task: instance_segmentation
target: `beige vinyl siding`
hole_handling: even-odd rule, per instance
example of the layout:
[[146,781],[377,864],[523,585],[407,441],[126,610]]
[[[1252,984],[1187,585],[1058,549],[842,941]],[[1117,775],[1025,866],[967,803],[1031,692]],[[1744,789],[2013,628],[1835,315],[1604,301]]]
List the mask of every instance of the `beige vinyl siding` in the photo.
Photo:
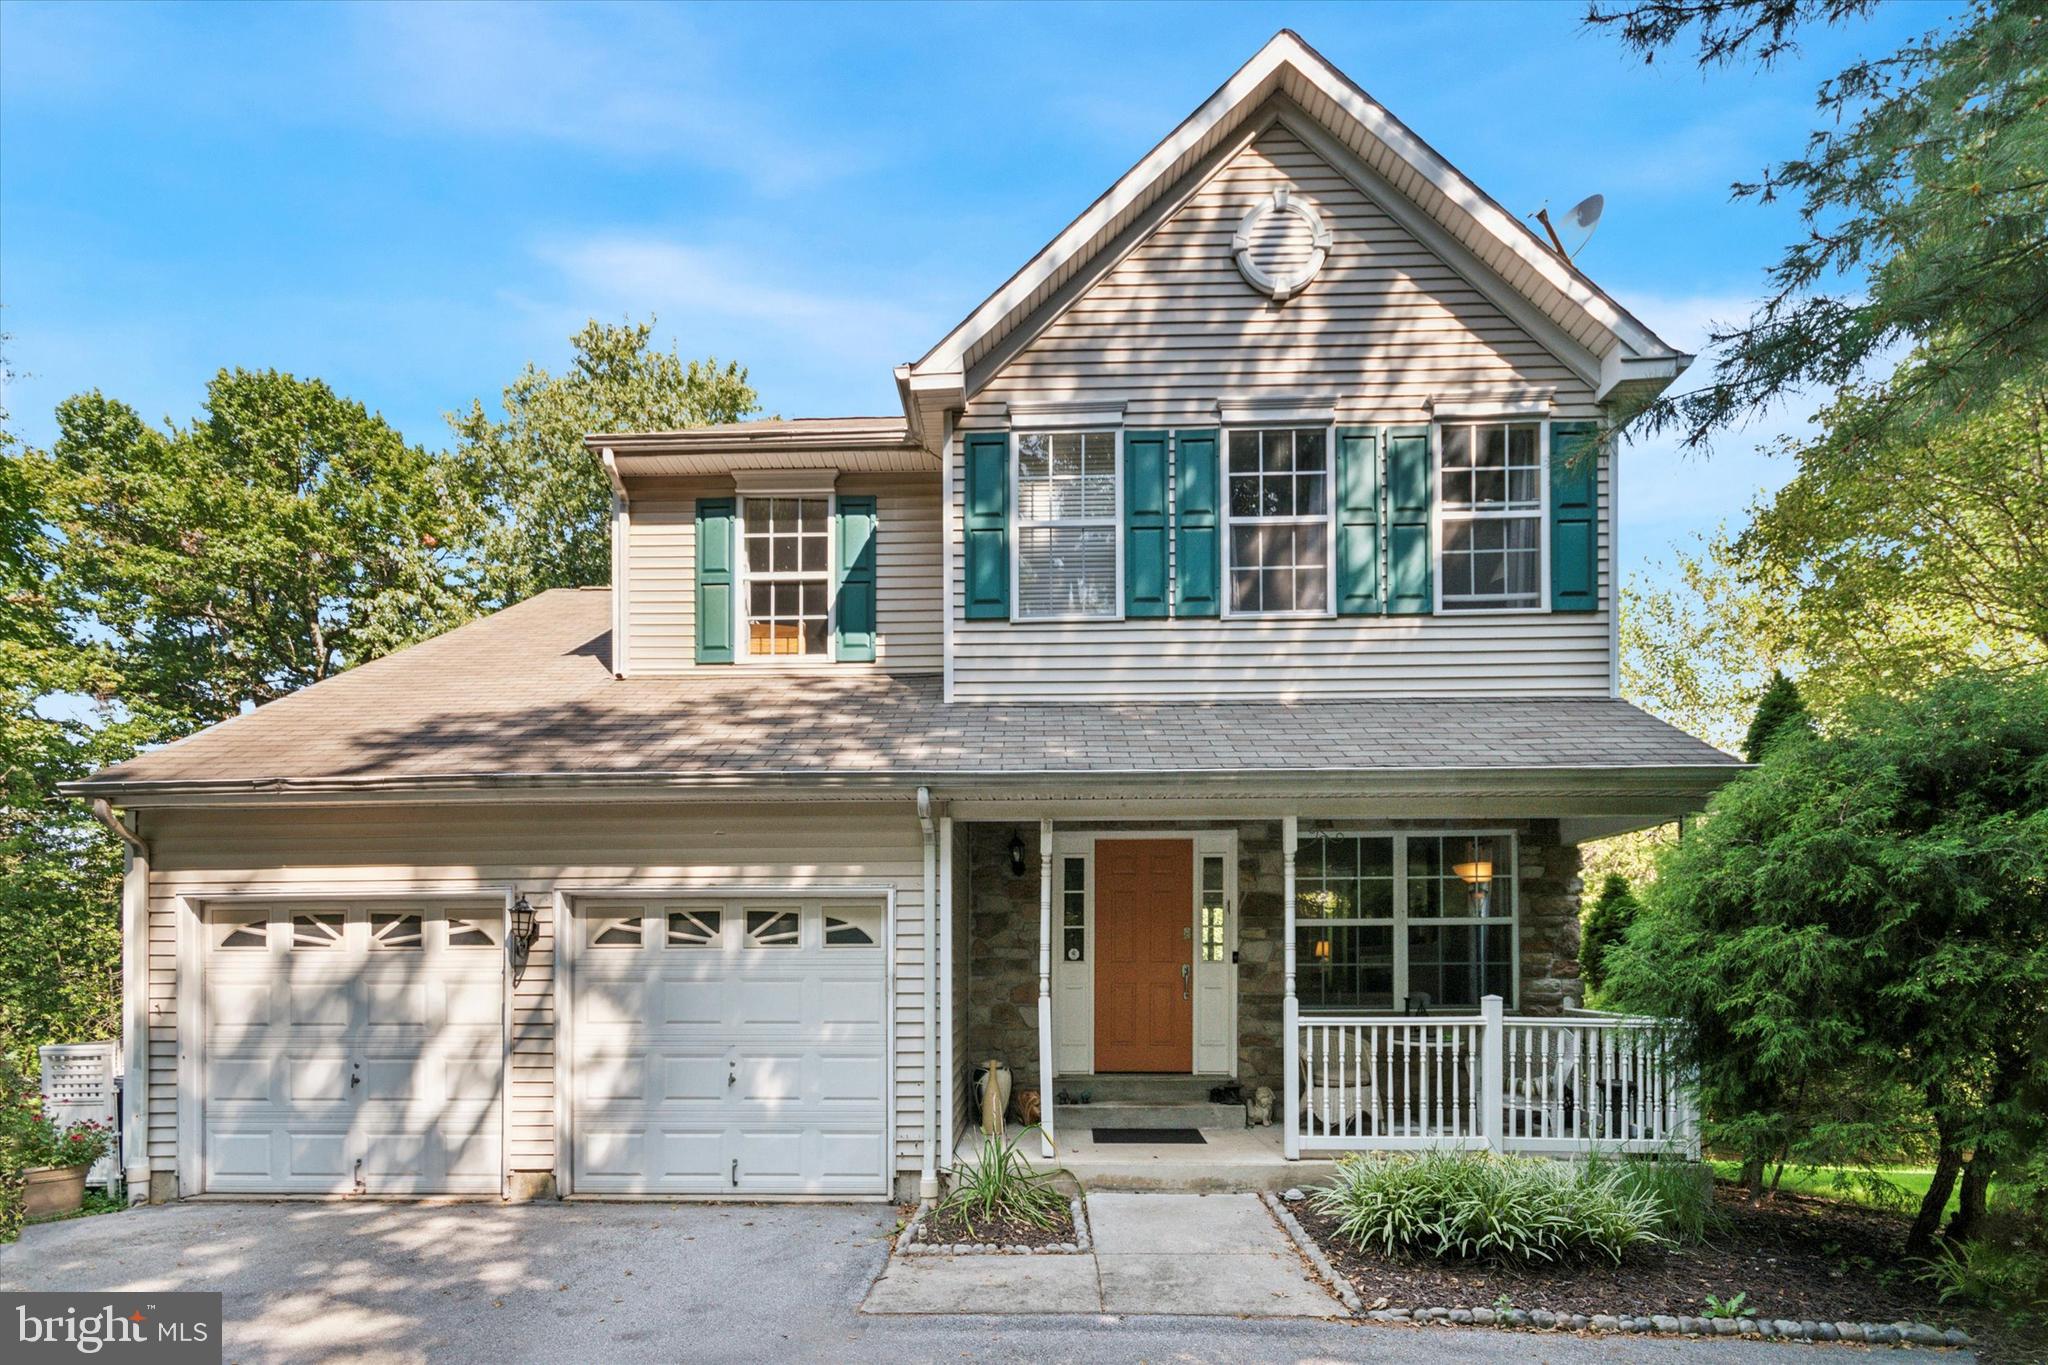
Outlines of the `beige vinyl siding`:
[[547,1171],[555,1168],[555,1034],[553,894],[602,889],[800,885],[895,887],[893,1064],[899,1169],[916,1169],[923,1100],[922,843],[913,805],[904,803],[732,806],[613,804],[371,807],[147,812],[143,832],[153,843],[150,892],[148,1152],[152,1171],[176,1171],[178,1134],[177,919],[180,905],[222,895],[310,896],[520,890],[542,913],[542,931],[513,997],[508,1163],[512,1171]]
[[[635,676],[674,675],[695,669],[694,517],[697,497],[734,495],[731,479],[663,479],[629,484],[630,512],[625,610],[628,669]],[[833,665],[907,673],[937,671],[942,666],[941,553],[938,476],[846,474],[834,485],[838,493],[877,498],[877,643],[875,664]],[[831,456],[812,456],[813,462],[829,464]],[[743,661],[730,667],[770,667]]]
[[[1218,427],[1217,402],[1265,396],[1318,395],[1336,399],[1336,424],[1370,426],[1427,423],[1432,402],[1476,402],[1534,391],[1553,396],[1553,420],[1600,416],[1586,383],[1288,128],[1277,123],[1258,136],[1027,346],[982,382],[962,421],[963,428],[1001,426],[1006,404],[1094,399],[1125,402],[1125,430]],[[1613,683],[1608,609],[1590,613],[1483,613],[1283,620],[1246,618],[1019,624],[965,620],[956,561],[952,695],[961,701],[1466,695],[1608,695]],[[1315,206],[1336,237],[1327,263],[1304,294],[1280,306],[1246,286],[1231,257],[1231,237],[1247,209],[1282,184]],[[1612,487],[1604,459],[1601,471],[1600,582],[1603,603],[1611,603]],[[958,545],[963,479],[955,473],[953,545]]]

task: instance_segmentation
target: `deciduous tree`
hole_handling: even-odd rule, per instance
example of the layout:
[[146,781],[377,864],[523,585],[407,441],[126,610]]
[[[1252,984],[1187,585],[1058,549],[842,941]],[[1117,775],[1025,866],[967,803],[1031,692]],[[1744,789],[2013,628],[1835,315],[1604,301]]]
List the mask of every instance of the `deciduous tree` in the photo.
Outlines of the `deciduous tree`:
[[677,353],[652,346],[653,324],[606,324],[593,320],[572,338],[576,359],[562,375],[530,364],[502,394],[502,415],[489,415],[480,400],[449,418],[456,439],[453,455],[470,498],[468,537],[483,604],[495,609],[552,587],[603,585],[609,578],[610,489],[605,474],[582,444],[590,433],[670,430],[736,421],[760,411],[757,396],[742,367],[710,360],[684,362]]
[[470,612],[466,567],[453,550],[455,501],[435,459],[362,407],[321,383],[273,371],[223,371],[209,384],[204,414],[188,427],[151,427],[130,407],[96,391],[66,399],[57,409],[59,436],[47,455],[31,451],[25,466],[52,527],[53,584],[81,642],[96,645],[107,655],[118,700],[138,716],[154,718],[165,737],[216,721],[329,676],[354,662],[442,630]]

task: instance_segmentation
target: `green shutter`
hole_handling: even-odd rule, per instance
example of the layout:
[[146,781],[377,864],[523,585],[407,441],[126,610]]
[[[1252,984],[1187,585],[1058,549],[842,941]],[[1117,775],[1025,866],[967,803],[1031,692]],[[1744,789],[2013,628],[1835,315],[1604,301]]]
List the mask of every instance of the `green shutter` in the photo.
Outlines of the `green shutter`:
[[1124,490],[1123,509],[1124,559],[1124,613],[1128,618],[1161,617],[1168,615],[1168,435],[1163,432],[1127,432],[1123,439]]
[[1594,422],[1554,422],[1550,428],[1550,506],[1551,606],[1554,611],[1593,611],[1599,608],[1598,579],[1598,427]]
[[1430,614],[1433,610],[1431,518],[1433,479],[1429,429],[1423,428],[1390,428],[1387,434],[1387,462],[1386,517],[1388,561],[1387,610],[1390,614]]
[[1007,433],[974,432],[964,435],[965,497],[964,553],[965,557],[965,590],[964,613],[966,619],[1007,619],[1009,612],[1009,443]]
[[836,625],[836,658],[845,662],[873,662],[876,657],[876,499],[872,496],[840,496],[837,500],[835,551],[838,569],[834,609]]
[[735,498],[699,498],[695,504],[696,560],[695,570],[696,662],[700,664],[730,664],[734,662],[735,611],[736,503]]
[[1217,431],[1192,429],[1175,434],[1175,542],[1174,611],[1183,617],[1215,617],[1220,613],[1220,485]]
[[1379,455],[1377,431],[1370,429],[1339,429],[1337,433],[1337,610],[1340,615],[1380,614],[1387,608],[1381,590],[1380,560]]

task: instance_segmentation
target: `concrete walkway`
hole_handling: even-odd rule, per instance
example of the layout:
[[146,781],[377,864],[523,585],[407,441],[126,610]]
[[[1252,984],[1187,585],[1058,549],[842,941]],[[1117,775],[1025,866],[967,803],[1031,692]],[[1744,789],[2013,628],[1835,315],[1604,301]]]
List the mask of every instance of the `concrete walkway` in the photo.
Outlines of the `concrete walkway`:
[[1333,1318],[1343,1315],[1342,1307],[1310,1273],[1297,1248],[1255,1194],[1099,1193],[1089,1196],[1085,1206],[1094,1241],[1093,1253],[1019,1256],[894,1255],[862,1307],[871,1314],[1101,1313]]

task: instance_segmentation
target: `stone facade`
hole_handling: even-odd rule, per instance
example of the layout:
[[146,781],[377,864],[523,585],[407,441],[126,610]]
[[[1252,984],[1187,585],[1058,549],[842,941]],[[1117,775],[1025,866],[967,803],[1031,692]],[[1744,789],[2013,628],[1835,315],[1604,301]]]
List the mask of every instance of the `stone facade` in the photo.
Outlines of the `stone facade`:
[[[967,973],[966,1041],[969,1067],[993,1055],[1011,1067],[1016,1088],[1039,1088],[1037,1022],[1039,879],[1038,825],[1019,823],[968,825],[965,867],[970,905],[967,959],[955,967]],[[1283,1075],[1284,922],[1281,823],[1274,820],[1235,823],[1203,822],[1187,828],[1233,827],[1238,831],[1239,1039],[1238,1078],[1247,1091],[1262,1084],[1281,1094]],[[1580,997],[1578,961],[1579,850],[1558,842],[1554,822],[1519,822],[1520,998],[1511,1008],[1527,1015],[1556,1014],[1566,999]],[[1011,871],[1010,846],[1014,836],[1023,842],[1025,869],[1021,876]]]

